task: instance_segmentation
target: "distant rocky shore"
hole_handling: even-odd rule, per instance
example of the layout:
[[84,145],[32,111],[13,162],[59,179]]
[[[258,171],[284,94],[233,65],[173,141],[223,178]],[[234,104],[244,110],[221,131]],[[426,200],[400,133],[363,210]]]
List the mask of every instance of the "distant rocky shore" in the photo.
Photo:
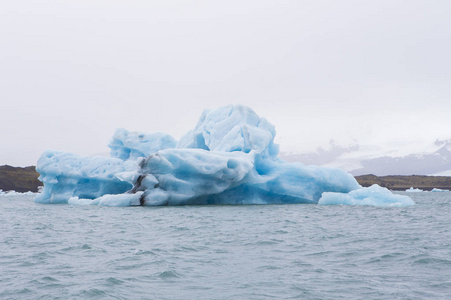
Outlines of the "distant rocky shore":
[[371,175],[367,175],[355,176],[355,177],[359,184],[365,187],[375,184],[385,187],[391,190],[398,190],[402,191],[408,189],[412,187],[428,191],[432,190],[434,188],[451,190],[451,177],[445,176],[430,176],[418,175],[402,176],[398,175],[384,176],[378,176],[369,174]]
[[20,167],[13,167],[8,165],[0,166],[0,190],[7,191],[26,192],[30,191],[33,192],[37,192],[39,186],[42,186],[42,182],[38,180],[39,175],[36,171],[35,166],[29,166],[24,168]]
[[[443,176],[425,176],[421,175],[401,176],[396,175],[392,176],[360,175],[355,177],[359,184],[366,187],[376,184],[392,190],[405,190],[411,187],[418,188],[424,190],[431,190],[434,188],[451,190],[451,177]],[[7,191],[28,192],[26,191],[37,192],[39,186],[42,186],[42,182],[38,180],[39,175],[36,171],[35,166],[29,166],[24,168],[18,167],[13,167],[8,165],[0,166],[0,190]]]

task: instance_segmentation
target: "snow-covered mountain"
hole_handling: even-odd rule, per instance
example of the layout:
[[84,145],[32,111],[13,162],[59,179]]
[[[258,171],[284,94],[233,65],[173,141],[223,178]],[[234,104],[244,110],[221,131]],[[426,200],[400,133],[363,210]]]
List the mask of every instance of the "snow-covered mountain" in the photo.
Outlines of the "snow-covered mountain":
[[432,175],[451,176],[451,139],[447,140],[437,140],[432,144],[416,145],[417,151],[410,153],[403,149],[364,146],[357,144],[345,146],[337,145],[334,141],[330,141],[328,149],[320,148],[313,152],[303,153],[281,153],[282,158],[288,161],[299,161],[308,165],[313,164],[315,165],[337,167],[347,170],[354,175],[373,174],[380,176],[391,175]]

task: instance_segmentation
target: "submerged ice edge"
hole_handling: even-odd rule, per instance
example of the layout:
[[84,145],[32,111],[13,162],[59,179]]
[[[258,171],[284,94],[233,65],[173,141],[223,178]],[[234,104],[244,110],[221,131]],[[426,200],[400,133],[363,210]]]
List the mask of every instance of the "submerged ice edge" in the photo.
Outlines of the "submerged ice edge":
[[[85,157],[62,152],[48,150],[38,159],[37,170],[44,185],[43,191],[34,200],[40,203],[57,203],[90,204],[111,206],[160,205],[251,204],[308,203],[333,204],[328,198],[333,197],[347,204],[364,200],[360,199],[352,201],[342,196],[355,197],[350,192],[360,190],[362,194],[368,191],[360,186],[352,175],[340,169],[304,165],[300,163],[288,163],[278,158],[279,146],[273,142],[276,134],[274,126],[265,119],[260,117],[250,108],[240,105],[231,105],[211,111],[205,111],[201,116],[197,125],[178,141],[163,133],[137,133],[129,132],[124,129],[118,129],[109,145],[111,149],[110,157]],[[373,197],[372,205],[391,205],[381,197]],[[383,196],[390,197],[395,195],[384,191]],[[374,187],[370,192],[377,193]]]

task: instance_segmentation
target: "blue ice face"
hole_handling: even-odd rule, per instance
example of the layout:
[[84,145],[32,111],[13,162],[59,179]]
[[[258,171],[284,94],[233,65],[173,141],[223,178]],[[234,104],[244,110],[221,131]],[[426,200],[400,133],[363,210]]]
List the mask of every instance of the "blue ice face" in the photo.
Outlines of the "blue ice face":
[[124,160],[135,160],[141,157],[146,157],[160,150],[176,147],[177,142],[173,137],[164,133],[150,133],[130,132],[125,129],[121,128],[116,130],[108,146],[111,149],[110,154],[111,157],[115,157]]
[[94,199],[106,194],[118,194],[123,193],[131,189],[133,185],[129,182],[123,181],[116,176],[128,172],[136,173],[138,169],[136,162],[130,161],[125,162],[117,158],[103,157],[84,157],[69,153],[59,152],[48,150],[42,154],[37,164],[37,170],[40,174],[39,178],[44,184],[44,190],[35,198],[35,202],[42,203],[67,203],[70,197],[78,197],[88,199]]
[[354,178],[342,170],[284,162],[277,157],[279,150],[278,145],[274,144],[275,132],[274,126],[247,107],[239,105],[231,105],[212,111],[205,111],[194,129],[185,134],[178,143],[169,135],[161,133],[150,134],[129,132],[124,129],[117,130],[110,143],[111,157],[82,157],[71,154],[51,151],[44,153],[38,161],[37,169],[44,184],[44,191],[36,198],[36,202],[47,203],[58,203],[71,201],[70,203],[120,206],[139,205],[239,204],[302,203],[317,203],[324,192],[346,193],[361,188]]
[[277,157],[279,150],[278,146],[274,142],[276,132],[274,126],[268,122],[265,118],[261,118],[250,108],[240,105],[230,105],[214,111],[205,111],[202,115],[197,125],[190,131],[182,137],[176,148],[197,148],[212,151],[233,152],[238,151],[248,153],[252,151],[256,153],[272,157]]

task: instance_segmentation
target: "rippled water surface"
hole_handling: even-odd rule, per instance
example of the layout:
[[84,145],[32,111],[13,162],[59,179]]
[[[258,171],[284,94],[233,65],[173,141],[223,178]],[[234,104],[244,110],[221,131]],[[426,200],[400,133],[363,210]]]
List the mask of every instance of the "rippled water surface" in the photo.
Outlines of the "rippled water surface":
[[0,299],[286,299],[451,299],[451,193],[411,193],[417,205],[404,208],[386,208],[347,206],[289,205],[242,206],[142,207],[113,208],[109,207],[58,205],[40,205],[32,202],[33,196],[0,196]]

